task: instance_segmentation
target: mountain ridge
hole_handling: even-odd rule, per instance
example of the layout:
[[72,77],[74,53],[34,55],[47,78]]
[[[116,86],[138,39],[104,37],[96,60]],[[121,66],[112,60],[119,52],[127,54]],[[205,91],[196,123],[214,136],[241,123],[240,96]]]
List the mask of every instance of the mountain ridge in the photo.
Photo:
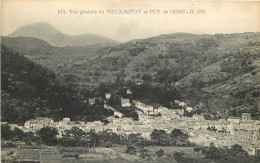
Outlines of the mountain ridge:
[[103,36],[92,34],[87,34],[89,33],[78,35],[71,35],[65,34],[60,31],[57,29],[52,25],[46,22],[38,22],[40,23],[28,24],[30,25],[25,25],[15,30],[15,31],[8,35],[10,37],[19,37],[17,36],[32,37],[37,38],[46,41],[52,45],[61,47],[66,46],[83,46],[102,43],[107,43],[118,44],[119,42]]

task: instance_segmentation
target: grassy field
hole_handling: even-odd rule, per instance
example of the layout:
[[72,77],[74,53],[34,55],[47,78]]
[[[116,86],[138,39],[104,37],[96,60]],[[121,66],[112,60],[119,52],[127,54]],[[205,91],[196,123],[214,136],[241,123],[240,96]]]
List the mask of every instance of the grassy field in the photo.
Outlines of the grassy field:
[[[201,153],[194,152],[193,147],[178,147],[156,146],[150,146],[143,148],[139,147],[135,147],[137,152],[135,155],[125,154],[126,146],[122,145],[119,146],[114,146],[110,148],[94,148],[87,150],[83,147],[84,151],[80,151],[81,148],[74,148],[76,149],[70,148],[62,147],[63,151],[65,148],[66,152],[64,152],[60,152],[59,148],[37,149],[11,149],[14,153],[15,154],[11,157],[17,160],[30,160],[39,161],[45,163],[66,163],[75,162],[80,163],[89,162],[93,163],[102,162],[111,162],[115,163],[126,162],[165,162],[169,161],[173,162],[174,161],[173,157],[173,153],[178,152],[183,152],[185,156],[196,158],[203,158]],[[164,151],[165,156],[161,158],[157,158],[156,152],[161,149]],[[149,156],[145,158],[141,158],[141,150],[146,149]],[[74,156],[68,157],[63,156],[69,153],[73,154],[76,153],[80,154],[78,158],[72,157]],[[2,155],[6,155],[11,150],[9,149],[5,149],[2,151]]]

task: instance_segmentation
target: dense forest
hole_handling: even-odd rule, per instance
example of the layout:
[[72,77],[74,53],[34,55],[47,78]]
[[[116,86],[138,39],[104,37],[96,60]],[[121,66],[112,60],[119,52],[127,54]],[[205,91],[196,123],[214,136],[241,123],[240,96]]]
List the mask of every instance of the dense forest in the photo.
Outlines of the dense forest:
[[67,85],[57,78],[55,74],[49,69],[31,61],[23,56],[10,50],[6,46],[2,46],[1,49],[1,90],[2,90],[1,97],[1,115],[2,121],[6,121],[9,123],[22,123],[30,119],[41,116],[45,116],[53,118],[57,120],[68,117],[79,120],[87,117],[95,119],[101,119],[111,114],[105,109],[101,107],[95,108],[89,108],[87,102],[83,102],[87,99],[87,96],[80,95],[77,90],[70,85]]

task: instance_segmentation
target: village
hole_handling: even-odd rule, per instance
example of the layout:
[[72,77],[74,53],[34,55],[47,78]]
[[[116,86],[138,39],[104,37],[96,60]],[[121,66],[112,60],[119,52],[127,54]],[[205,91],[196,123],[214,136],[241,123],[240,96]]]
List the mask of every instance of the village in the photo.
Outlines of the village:
[[[134,121],[132,118],[126,117],[120,112],[110,106],[105,101],[104,108],[112,110],[114,115],[106,118],[107,124],[100,121],[87,122],[83,121],[71,121],[70,118],[63,118],[63,120],[56,122],[52,119],[47,117],[39,117],[26,121],[22,127],[16,124],[8,124],[13,131],[16,127],[25,132],[31,132],[35,133],[42,128],[47,127],[52,127],[57,129],[59,133],[57,137],[61,138],[66,130],[71,130],[74,126],[86,132],[94,129],[96,132],[108,130],[115,133],[128,135],[132,133],[140,133],[143,138],[147,139],[151,139],[150,135],[154,129],[167,131],[165,133],[169,133],[174,129],[180,129],[189,135],[189,141],[197,145],[208,146],[213,143],[217,147],[230,147],[235,144],[239,144],[251,155],[255,155],[260,148],[260,121],[251,119],[251,113],[242,113],[240,117],[230,117],[227,119],[220,119],[217,121],[206,120],[203,115],[194,115],[190,117],[183,116],[184,112],[192,112],[194,108],[186,106],[186,103],[178,100],[173,101],[180,107],[177,109],[170,109],[161,106],[155,107],[151,105],[147,105],[139,101],[133,101],[132,104],[128,98],[121,98],[121,105],[122,109],[129,107],[133,105],[139,109],[137,111],[139,119]],[[89,98],[89,105],[94,105],[96,101],[95,98]],[[111,99],[111,93],[106,93],[104,101]],[[131,90],[127,90],[126,94],[132,94]]]

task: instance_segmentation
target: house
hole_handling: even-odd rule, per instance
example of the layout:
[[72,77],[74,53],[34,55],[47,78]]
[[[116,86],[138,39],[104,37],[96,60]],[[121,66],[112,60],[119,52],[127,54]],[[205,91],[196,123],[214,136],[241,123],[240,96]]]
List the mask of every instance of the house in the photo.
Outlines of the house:
[[139,121],[143,122],[146,116],[143,114],[139,114]]
[[193,126],[194,131],[195,130],[200,130],[201,129],[201,125],[197,123]]
[[170,121],[170,117],[168,115],[165,115],[161,116],[165,121]]
[[95,98],[89,98],[89,105],[94,105],[95,103]]
[[133,132],[133,125],[128,124],[124,124],[123,126],[122,124],[122,128],[123,132]]
[[175,104],[178,104],[182,101],[177,100],[174,100]]
[[40,129],[44,127],[51,126],[51,124],[55,123],[54,122],[51,118],[45,117],[37,117],[36,119],[32,119],[25,122],[24,126],[24,130],[27,131],[35,131]]
[[245,149],[249,154],[250,155],[255,155],[260,152],[260,146],[254,145],[249,145],[245,147],[247,149]]
[[139,116],[143,114],[143,111],[137,110],[135,111],[137,112]]
[[63,121],[68,122],[70,122],[70,118],[63,118]]
[[202,121],[201,124],[201,129],[202,129],[206,130],[209,126],[208,122],[206,121]]
[[123,114],[119,112],[115,111],[114,112],[114,116],[116,116],[120,118],[122,118]]
[[113,123],[114,118],[115,119],[117,119],[112,116],[109,117],[105,118],[105,121],[106,119],[109,123]]
[[193,115],[192,118],[196,121],[204,121],[204,119],[205,121],[204,116],[200,115]]
[[143,112],[147,115],[153,114],[153,110],[154,111],[152,106],[150,105],[143,105],[139,107],[142,111],[143,109]]
[[131,118],[122,118],[121,124],[124,125],[126,124],[133,125],[133,119]]
[[92,123],[91,124],[87,124],[86,127],[87,132],[88,131],[93,130],[95,130],[97,127],[98,126]]
[[186,106],[186,103],[182,102],[181,101],[178,105],[182,107],[182,108]]
[[95,100],[95,104],[103,104],[103,98],[101,97],[96,97]]
[[97,126],[95,129],[96,132],[100,132],[104,131],[104,127],[102,126]]
[[151,124],[153,122],[153,118],[151,117],[146,117],[143,121],[144,124]]
[[130,99],[122,99],[121,102],[122,107],[130,107],[131,105],[130,101],[128,100]]
[[106,99],[110,99],[111,97],[111,93],[105,93],[105,97]]
[[133,101],[136,107],[139,107],[142,103],[139,101],[134,101],[136,100]]
[[121,123],[121,119],[113,119],[113,124],[120,124]]
[[151,139],[150,134],[152,133],[148,132],[144,132],[140,135],[144,138],[147,139]]
[[100,121],[93,121],[95,122],[90,122],[98,126],[102,126],[104,124]]
[[126,92],[126,94],[131,95],[132,94],[132,90],[131,89],[127,89]]
[[168,112],[168,108],[160,106],[158,109],[159,114],[160,113],[164,113]]
[[150,114],[156,116],[159,114],[158,109],[154,109],[153,112],[153,114]]
[[110,124],[105,126],[104,125],[104,130],[111,130],[113,132],[117,132],[118,130],[119,129],[115,126]]
[[242,113],[241,116],[241,120],[244,121],[251,120],[251,113]]
[[9,123],[5,122],[1,122],[1,125],[7,125]]
[[234,123],[239,124],[240,122],[240,118],[238,117],[230,117],[226,120],[229,121],[232,123]]
[[193,111],[193,108],[189,107],[188,108],[187,106],[186,111],[189,112]]
[[137,85],[141,85],[145,82],[144,81],[139,79],[140,80],[137,80],[135,81]]
[[22,127],[23,126],[18,126],[18,124],[7,124],[10,126],[10,130],[14,130],[16,128],[20,129],[21,131]]

